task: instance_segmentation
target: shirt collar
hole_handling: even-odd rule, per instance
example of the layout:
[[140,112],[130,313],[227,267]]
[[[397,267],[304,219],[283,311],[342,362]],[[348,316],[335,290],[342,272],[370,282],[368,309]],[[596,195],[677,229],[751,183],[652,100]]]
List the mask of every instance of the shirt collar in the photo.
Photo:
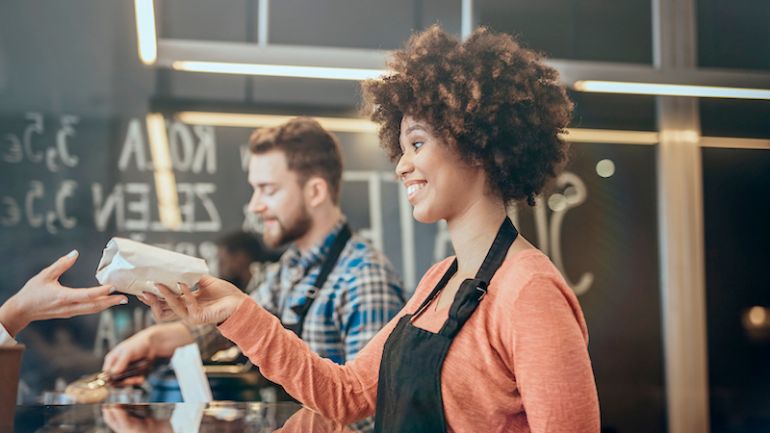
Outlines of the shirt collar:
[[292,244],[283,256],[282,259],[284,266],[291,267],[300,267],[305,271],[314,265],[323,261],[329,253],[332,245],[342,229],[346,222],[346,218],[343,216],[330,231],[325,238],[302,254],[296,244]]

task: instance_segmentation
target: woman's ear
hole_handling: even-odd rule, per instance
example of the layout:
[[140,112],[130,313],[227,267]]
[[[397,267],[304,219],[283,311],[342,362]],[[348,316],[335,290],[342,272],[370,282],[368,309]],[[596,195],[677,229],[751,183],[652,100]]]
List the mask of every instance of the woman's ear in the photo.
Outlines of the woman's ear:
[[329,190],[328,183],[322,177],[312,177],[306,181],[304,188],[305,201],[310,208],[317,207],[329,198]]

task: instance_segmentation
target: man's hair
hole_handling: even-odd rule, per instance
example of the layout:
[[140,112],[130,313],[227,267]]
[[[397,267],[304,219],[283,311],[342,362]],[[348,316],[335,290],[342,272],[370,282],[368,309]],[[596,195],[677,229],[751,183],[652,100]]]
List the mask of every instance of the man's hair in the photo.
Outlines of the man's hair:
[[254,233],[237,230],[237,231],[230,232],[217,239],[216,244],[218,247],[223,248],[230,253],[241,251],[245,252],[250,258],[252,262],[276,262],[281,253],[267,248],[263,243],[260,235]]
[[340,147],[336,139],[315,120],[307,117],[297,117],[284,124],[274,127],[257,129],[252,133],[249,143],[252,154],[262,154],[275,150],[283,151],[287,161],[288,169],[298,174],[300,183],[304,184],[310,177],[317,176],[327,181],[331,198],[334,204],[339,204],[340,188],[343,166]]

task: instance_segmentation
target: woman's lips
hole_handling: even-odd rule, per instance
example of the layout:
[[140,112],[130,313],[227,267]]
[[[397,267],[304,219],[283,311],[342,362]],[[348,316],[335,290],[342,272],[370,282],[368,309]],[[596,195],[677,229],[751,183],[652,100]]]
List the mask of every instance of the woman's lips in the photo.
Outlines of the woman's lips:
[[411,182],[406,185],[407,197],[411,202],[418,194],[421,190],[425,188],[427,182],[423,181],[416,182]]

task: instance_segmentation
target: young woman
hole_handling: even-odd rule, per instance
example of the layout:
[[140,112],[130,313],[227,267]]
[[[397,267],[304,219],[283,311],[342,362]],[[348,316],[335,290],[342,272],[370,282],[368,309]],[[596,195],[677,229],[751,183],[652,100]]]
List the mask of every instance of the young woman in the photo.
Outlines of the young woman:
[[570,119],[571,105],[553,70],[535,53],[519,46],[510,36],[494,34],[481,28],[462,43],[435,26],[413,37],[389,64],[393,74],[364,83],[364,92],[373,109],[372,119],[380,124],[381,143],[397,163],[396,172],[406,188],[415,219],[426,224],[445,219],[456,255],[434,265],[424,276],[408,304],[352,361],[341,367],[312,354],[301,340],[283,329],[279,321],[230,284],[205,276],[194,295],[185,286],[181,297],[162,287],[167,306],[151,298],[156,313],[163,314],[164,308],[192,323],[217,323],[222,334],[239,345],[266,377],[283,385],[289,393],[310,408],[344,423],[375,414],[377,432],[599,432],[599,406],[587,345],[587,330],[578,300],[550,260],[519,234],[506,216],[506,205],[520,199],[534,205],[534,197],[565,162],[566,145],[558,136]]

